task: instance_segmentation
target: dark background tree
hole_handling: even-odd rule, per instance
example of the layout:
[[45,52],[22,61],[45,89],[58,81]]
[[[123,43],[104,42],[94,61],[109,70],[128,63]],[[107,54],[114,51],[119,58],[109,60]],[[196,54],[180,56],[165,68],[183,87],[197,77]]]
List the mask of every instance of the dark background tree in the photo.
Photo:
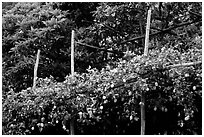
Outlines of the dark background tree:
[[[41,49],[41,55],[39,68],[38,77],[48,77],[51,75],[59,81],[63,81],[65,76],[70,73],[70,44],[71,30],[77,27],[83,27],[88,25],[93,20],[92,14],[89,12],[94,9],[95,4],[87,3],[84,5],[80,3],[14,3],[4,3],[5,14],[3,16],[3,49],[3,74],[6,82],[9,82],[9,85],[17,91],[29,87],[32,83],[34,59],[36,55],[37,49]],[[84,21],[89,21],[88,23],[84,22],[80,23],[82,16]],[[5,5],[10,5],[14,8],[9,8]],[[6,83],[6,87],[10,87]],[[87,64],[85,62],[81,64]],[[60,7],[62,10],[61,12]]]

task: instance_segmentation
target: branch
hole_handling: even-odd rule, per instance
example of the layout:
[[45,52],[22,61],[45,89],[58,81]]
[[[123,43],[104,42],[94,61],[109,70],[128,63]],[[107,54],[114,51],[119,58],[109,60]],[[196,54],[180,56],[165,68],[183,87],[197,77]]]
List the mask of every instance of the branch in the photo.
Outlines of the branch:
[[90,45],[83,43],[79,42],[75,42],[78,44],[91,48],[103,51],[108,52],[114,53],[115,54],[124,55],[124,53],[119,51],[115,51],[102,48],[100,48]]
[[127,82],[122,82],[117,84],[113,87],[107,90],[118,88],[121,87],[123,87],[125,86],[125,84],[129,84],[137,81],[137,77],[135,78],[130,78],[125,81]]
[[126,35],[122,33],[109,26],[105,24],[101,25],[119,34],[122,36],[124,36]]
[[198,61],[196,62],[192,62],[188,63],[178,64],[167,66],[164,68],[168,69],[182,67],[186,67],[196,65],[202,64],[202,61]]
[[202,18],[202,14],[193,12],[194,11],[189,11],[189,13],[201,18]]
[[[199,21],[187,22],[179,24],[175,26],[170,27],[161,31],[156,32],[149,35],[150,36],[159,35],[157,34],[165,33],[173,29],[175,29],[183,26],[190,25],[194,23],[202,22],[202,20]],[[122,44],[133,41],[145,38],[145,35],[143,35],[138,37],[132,38],[128,40],[123,41],[120,43],[118,44]]]
[[[177,36],[177,34],[176,33],[172,31],[169,31],[165,33],[169,33],[171,35]],[[158,31],[163,31],[163,30],[155,27],[152,27],[150,28]]]

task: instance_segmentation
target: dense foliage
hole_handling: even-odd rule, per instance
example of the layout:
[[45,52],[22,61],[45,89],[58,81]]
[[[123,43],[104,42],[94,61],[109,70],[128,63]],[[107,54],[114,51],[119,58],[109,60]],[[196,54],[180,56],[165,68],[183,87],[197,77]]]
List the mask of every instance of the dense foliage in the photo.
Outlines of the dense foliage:
[[[3,134],[70,134],[70,121],[75,120],[75,134],[140,134],[140,104],[141,91],[145,91],[146,121],[146,134],[201,134],[202,122],[202,75],[201,64],[196,65],[179,67],[167,67],[172,65],[192,62],[201,61],[202,54],[201,17],[201,3],[151,3],[152,8],[151,35],[155,30],[163,32],[151,37],[150,49],[148,57],[143,56],[144,43],[143,39],[129,40],[135,37],[142,36],[145,30],[146,14],[149,3],[13,3],[4,5],[2,25],[3,75],[3,98],[2,102],[3,118],[2,122]],[[76,41],[82,42],[102,48],[124,52],[124,56],[112,54],[102,51],[95,52],[95,50],[76,44],[75,56],[76,72],[74,76],[69,76],[70,70],[70,38],[72,29],[76,29]],[[30,88],[32,84],[34,63],[37,49],[41,49],[41,54],[38,75],[37,85],[35,89]],[[192,22],[188,25],[166,31],[164,30],[176,26],[186,22]]]
[[[124,52],[128,49],[132,51],[136,54],[143,54],[144,40],[142,39],[133,40],[122,44],[126,40],[143,35],[145,31],[147,3],[27,3],[23,2],[21,3],[3,3],[2,32],[3,71],[3,79],[4,91],[8,91],[9,87],[14,89],[17,92],[32,85],[34,61],[37,49],[41,49],[41,55],[38,76],[42,78],[53,76],[55,80],[62,82],[66,75],[70,73],[70,44],[71,30],[75,28],[77,35],[75,40],[98,47]],[[181,51],[190,48],[189,44],[197,35],[201,35],[201,8],[201,3],[152,3],[152,14],[151,33],[171,27],[175,27],[181,23],[190,22],[199,22],[187,26],[172,30],[162,32],[158,35],[151,38],[151,44],[150,48],[156,48],[161,49],[164,45],[167,47],[176,47]],[[121,55],[106,53],[108,52],[99,51],[76,44],[75,55],[75,70],[80,73],[85,72],[89,65],[96,68],[101,69],[107,64],[122,57]]]
[[[74,17],[70,16],[68,11],[64,11],[57,8],[53,9],[53,4],[51,3],[46,4],[42,3],[18,3],[10,10],[6,11],[3,15],[2,25],[3,33],[3,42],[2,46],[3,56],[3,72],[5,80],[3,80],[7,86],[4,88],[8,89],[8,85],[15,89],[15,91],[19,91],[28,87],[32,85],[34,59],[37,52],[37,49],[41,49],[41,55],[38,76],[43,78],[48,77],[51,75],[58,81],[63,81],[65,76],[70,73],[70,44],[71,30],[74,29],[77,24]],[[87,63],[78,60],[76,56],[76,64],[81,64],[82,66]],[[76,70],[80,69],[76,66]],[[76,6],[76,11],[79,7]],[[89,18],[90,15],[85,17]],[[20,82],[19,79],[23,79]]]
[[[77,134],[135,134],[139,134],[140,118],[140,94],[141,90],[146,91],[146,97],[147,125],[157,116],[153,113],[161,113],[160,116],[165,123],[159,123],[162,125],[154,125],[161,119],[157,118],[158,121],[153,121],[154,129],[151,127],[147,128],[147,133],[151,134],[168,132],[170,134],[185,134],[200,133],[201,117],[196,117],[201,111],[201,101],[198,104],[199,97],[201,99],[201,70],[200,66],[192,66],[183,68],[165,69],[165,66],[174,63],[177,57],[183,58],[178,62],[182,63],[200,60],[201,54],[201,47],[190,51],[186,54],[181,54],[177,51],[172,49],[164,50],[159,53],[156,51],[151,51],[149,57],[137,56],[128,61],[122,60],[118,63],[114,69],[106,68],[99,71],[96,69],[88,69],[88,73],[78,74],[67,77],[65,81],[60,83],[53,80],[53,78],[47,79],[39,79],[37,88],[33,90],[29,88],[18,93],[11,91],[8,93],[7,98],[3,104],[4,111],[3,116],[3,124],[6,128],[5,133],[14,134],[35,133],[50,133],[46,129],[52,126],[57,127],[52,129],[61,130],[65,131],[57,133],[69,133],[69,122],[72,117],[77,121]],[[138,129],[137,133],[134,129]],[[110,124],[114,122],[116,124]],[[17,127],[22,126],[22,128]],[[96,128],[91,128],[93,126]]]

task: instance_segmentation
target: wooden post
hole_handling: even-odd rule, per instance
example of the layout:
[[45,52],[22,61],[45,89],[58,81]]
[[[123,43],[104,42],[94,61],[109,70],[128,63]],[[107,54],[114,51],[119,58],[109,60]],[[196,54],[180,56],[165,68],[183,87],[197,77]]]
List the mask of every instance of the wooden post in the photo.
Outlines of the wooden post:
[[74,42],[75,34],[74,30],[72,30],[71,43],[71,75],[74,75]]
[[143,90],[141,92],[141,101],[140,105],[141,109],[141,135],[145,135],[145,94]]
[[[140,102],[141,108],[141,135],[145,135],[145,93],[142,89],[141,94],[141,104]],[[147,21],[146,30],[145,42],[144,55],[147,56],[148,56],[148,52],[149,36],[150,27],[151,11],[151,7],[148,11]]]
[[148,51],[149,39],[150,26],[151,14],[151,7],[148,11],[147,21],[146,28],[145,42],[144,55],[147,56],[148,55]]
[[36,62],[34,68],[34,74],[33,83],[33,87],[32,88],[34,89],[36,85],[37,75],[37,71],[39,62],[40,54],[40,50],[38,49],[37,53]]
[[[72,117],[70,123],[70,134],[73,135],[75,134],[74,129],[74,117]],[[72,115],[73,115],[73,114],[72,113]]]
[[[74,76],[74,40],[75,42],[74,37],[75,39],[75,33],[73,29],[72,32],[71,36],[72,34],[71,39],[71,75]],[[72,135],[76,134],[74,132],[74,119],[73,115],[74,115],[72,112],[71,116],[72,115],[70,123],[70,134]]]

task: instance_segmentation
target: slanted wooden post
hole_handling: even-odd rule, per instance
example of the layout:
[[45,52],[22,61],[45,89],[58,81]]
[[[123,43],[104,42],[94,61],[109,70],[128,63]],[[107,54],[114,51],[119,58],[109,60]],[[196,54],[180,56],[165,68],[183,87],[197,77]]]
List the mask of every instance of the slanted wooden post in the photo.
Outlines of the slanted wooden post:
[[[145,135],[145,93],[142,89],[141,94],[141,104],[140,102],[141,106],[141,135]],[[148,11],[147,21],[146,30],[145,42],[144,55],[147,56],[148,56],[148,52],[149,36],[150,27],[151,11],[151,7]]]
[[148,55],[148,51],[149,39],[150,26],[151,14],[151,7],[148,11],[147,21],[146,28],[145,42],[144,55],[147,56]]
[[[72,30],[72,33],[71,36],[72,34],[71,39],[71,75],[74,76],[74,44],[75,32],[76,31]],[[76,134],[74,132],[74,119],[73,115],[75,114],[71,114],[72,118],[71,116],[70,127],[70,134],[72,135]]]
[[34,89],[36,85],[37,75],[37,71],[39,62],[40,54],[40,50],[38,49],[37,53],[36,62],[34,68],[34,74],[33,83],[33,87],[32,88]]

